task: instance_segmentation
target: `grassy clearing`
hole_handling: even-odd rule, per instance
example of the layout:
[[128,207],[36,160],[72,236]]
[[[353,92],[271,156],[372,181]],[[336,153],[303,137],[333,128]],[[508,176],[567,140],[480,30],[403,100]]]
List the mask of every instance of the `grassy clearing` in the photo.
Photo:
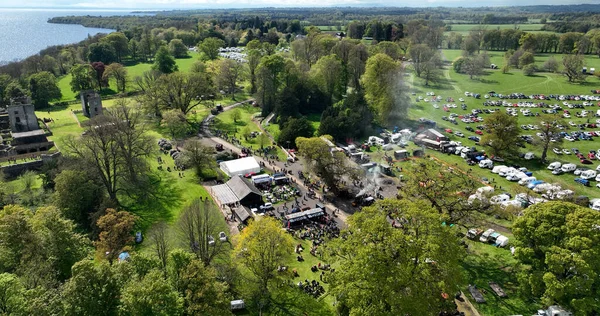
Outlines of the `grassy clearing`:
[[[133,64],[125,62],[124,63],[128,72],[127,91],[135,91],[137,88],[134,83],[134,78],[140,76],[145,72],[151,70],[152,66],[152,63],[137,63]],[[69,74],[58,78],[58,85],[62,93],[62,97],[60,101],[71,101],[77,99],[78,95],[71,90],[70,84],[72,76]],[[191,57],[176,59],[176,63],[180,71],[187,72],[191,69],[193,64],[198,60],[199,54],[195,52],[189,52]],[[109,84],[109,88],[103,89],[102,94],[105,95],[110,95],[118,93],[117,92],[116,84],[112,79]]]
[[[468,107],[466,111],[455,107],[449,112],[434,108],[431,104],[423,101],[415,103],[409,113],[411,119],[425,117],[435,120],[441,129],[449,128],[464,133],[467,137],[475,134],[465,130],[466,126],[470,125],[475,129],[476,123],[467,124],[460,122],[457,126],[442,120],[441,116],[446,116],[450,113],[465,114],[476,108],[486,109],[482,104],[485,100],[483,98],[479,100],[464,96],[464,90],[484,94],[491,90],[501,93],[521,92],[527,94],[589,94],[590,90],[600,86],[596,78],[588,78],[589,83],[581,84],[570,84],[564,76],[557,74],[544,73],[531,77],[524,76],[520,70],[512,70],[510,74],[502,74],[500,70],[488,71],[484,75],[471,81],[467,75],[455,73],[452,69],[447,72],[448,77],[438,86],[425,87],[420,79],[416,79],[412,82],[416,92],[416,96],[423,95],[428,91],[432,91],[444,98],[451,97],[455,98],[455,103],[460,104],[459,98],[464,98]],[[567,174],[559,176],[552,175],[547,169],[536,160],[528,161],[519,160],[514,162],[530,169],[537,178],[548,182],[561,184],[564,188],[568,188],[592,198],[600,196],[600,189],[593,187],[585,187],[573,182],[574,176]],[[471,168],[474,175],[496,180],[496,185],[515,190],[517,185],[497,176],[488,171],[475,166]],[[584,153],[600,149],[600,144],[596,141],[579,141],[571,143],[566,141],[556,147],[563,148],[576,148]],[[551,152],[547,155],[551,161],[559,161],[579,164],[579,160],[573,155],[557,155]],[[437,153],[431,153],[464,169],[470,169],[459,156],[448,156]],[[519,125],[539,124],[539,118],[519,115]],[[460,51],[445,51],[444,54],[449,61],[460,55]],[[450,139],[462,141],[464,144],[475,145],[473,141],[451,135]],[[565,121],[572,121],[577,124],[586,123],[588,119],[574,117]],[[586,61],[591,65],[600,64],[600,60],[589,55]],[[539,149],[528,146],[523,152],[532,151],[539,157],[542,153]],[[492,60],[500,58],[501,53],[491,53]],[[535,135],[535,131],[523,131],[522,134]],[[541,109],[532,108],[532,113],[541,112]],[[590,122],[595,122],[596,118],[589,115]],[[589,107],[587,111],[596,111],[595,107]],[[487,114],[481,114],[484,119]]]
[[487,30],[517,29],[522,31],[529,32],[541,31],[544,24],[507,24],[493,25],[471,24],[449,24],[450,32],[454,32],[468,34],[472,30],[482,27]]
[[[260,114],[260,109],[249,105],[245,105],[229,111],[222,113],[215,117],[214,122],[214,128],[219,130],[224,131],[240,140],[242,146],[255,149],[261,148],[257,138],[251,138],[245,139],[243,136],[244,133],[261,132],[257,121],[253,120],[254,117],[258,117]],[[281,160],[285,160],[287,156],[285,154],[278,146],[277,149],[277,157]],[[239,120],[235,121],[234,122],[233,115],[239,108],[241,115]],[[277,145],[270,141],[265,146]]]
[[[517,289],[518,283],[514,272],[514,268],[518,263],[516,259],[512,256],[509,249],[503,248],[497,248],[491,245],[471,240],[467,241],[469,254],[462,263],[462,268],[464,269],[463,282],[461,289],[482,315],[500,316],[521,314],[527,316],[542,306],[538,302],[528,301],[518,296]],[[487,302],[479,304],[474,301],[467,290],[468,284],[474,284],[480,289],[485,290],[484,297]],[[498,297],[489,286],[489,282],[496,282],[503,288],[508,297],[504,298]]]

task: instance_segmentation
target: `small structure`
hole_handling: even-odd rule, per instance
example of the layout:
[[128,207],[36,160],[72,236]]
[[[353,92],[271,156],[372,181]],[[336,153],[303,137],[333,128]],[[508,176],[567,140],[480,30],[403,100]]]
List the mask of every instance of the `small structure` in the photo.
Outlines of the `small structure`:
[[7,109],[11,131],[16,133],[32,131],[40,129],[34,110],[34,106],[31,104],[16,104],[12,103]]
[[229,176],[232,177],[240,175],[244,175],[252,173],[257,174],[262,170],[260,166],[254,157],[245,157],[243,158],[221,162],[220,165],[220,169],[224,172]]
[[89,118],[92,118],[98,115],[102,115],[103,111],[102,103],[100,95],[96,91],[92,90],[88,90],[86,91],[82,91],[80,94],[83,115]]
[[469,285],[468,289],[471,294],[471,295],[477,303],[485,303],[486,301],[481,292],[473,285]]
[[262,204],[262,194],[250,181],[242,177],[234,176],[224,184],[218,185],[211,187],[212,192],[217,201],[221,205],[242,205],[248,207],[255,207]]
[[497,295],[502,298],[507,297],[506,293],[505,292],[497,283],[493,282],[489,282],[489,285],[490,287],[496,294]]
[[234,300],[230,302],[230,303],[231,310],[240,310],[245,308],[245,302],[242,300]]

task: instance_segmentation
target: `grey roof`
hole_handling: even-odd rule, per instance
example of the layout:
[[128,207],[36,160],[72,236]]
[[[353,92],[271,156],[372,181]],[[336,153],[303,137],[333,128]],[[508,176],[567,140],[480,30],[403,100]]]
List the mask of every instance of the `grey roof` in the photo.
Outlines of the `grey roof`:
[[237,176],[233,176],[226,184],[233,192],[238,199],[241,200],[250,194],[254,193],[262,196],[261,192],[251,183],[247,179]]
[[211,187],[216,198],[223,204],[230,204],[239,202],[239,199],[227,184],[220,184],[222,185],[218,185]]
[[13,138],[21,138],[34,136],[45,135],[46,133],[44,130],[40,129],[36,130],[35,130],[24,132],[12,132],[11,134]]
[[246,208],[242,206],[238,206],[238,207],[233,208],[233,210],[239,219],[243,222],[247,220],[247,219],[251,217],[249,213]]

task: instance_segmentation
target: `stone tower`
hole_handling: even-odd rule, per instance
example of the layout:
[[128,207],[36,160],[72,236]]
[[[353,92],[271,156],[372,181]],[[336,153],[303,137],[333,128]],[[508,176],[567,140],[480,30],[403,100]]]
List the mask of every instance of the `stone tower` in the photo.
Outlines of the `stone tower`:
[[100,95],[96,91],[90,90],[80,92],[83,115],[89,118],[92,118],[98,115],[102,115],[102,101]]

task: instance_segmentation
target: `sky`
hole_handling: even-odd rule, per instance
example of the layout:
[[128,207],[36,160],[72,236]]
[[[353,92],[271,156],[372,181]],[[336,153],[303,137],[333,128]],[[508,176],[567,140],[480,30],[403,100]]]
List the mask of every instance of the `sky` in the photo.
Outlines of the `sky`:
[[235,8],[258,7],[297,7],[350,6],[378,6],[417,7],[440,6],[462,7],[479,6],[503,6],[544,4],[545,5],[566,5],[586,3],[591,4],[600,4],[600,0],[482,0],[478,1],[460,0],[427,0],[405,1],[383,0],[259,0],[106,0],[100,1],[94,0],[0,0],[0,7],[35,8],[85,9],[185,9],[208,8]]

